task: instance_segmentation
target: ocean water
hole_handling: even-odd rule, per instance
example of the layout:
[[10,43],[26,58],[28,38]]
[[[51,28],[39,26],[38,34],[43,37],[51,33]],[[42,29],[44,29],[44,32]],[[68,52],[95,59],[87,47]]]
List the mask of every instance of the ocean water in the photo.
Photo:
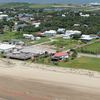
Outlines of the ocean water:
[[0,0],[0,2],[23,2],[36,3],[42,4],[45,3],[43,4],[48,3],[64,3],[62,4],[67,3],[81,4],[85,4],[93,2],[99,2],[100,4],[100,0]]

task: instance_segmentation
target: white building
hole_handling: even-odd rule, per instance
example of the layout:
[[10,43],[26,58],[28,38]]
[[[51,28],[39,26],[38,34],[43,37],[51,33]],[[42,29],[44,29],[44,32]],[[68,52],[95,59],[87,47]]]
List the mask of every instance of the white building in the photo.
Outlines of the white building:
[[0,43],[0,52],[7,52],[13,50],[15,47],[15,45],[8,44]]
[[89,35],[82,35],[80,39],[86,41],[92,41],[90,40],[95,39],[93,38]]
[[7,18],[8,18],[8,15],[4,14],[1,14],[0,17],[0,19]]
[[96,3],[90,3],[91,6],[100,6],[100,3],[94,2]]
[[77,27],[81,25],[79,24],[74,24],[73,26]]
[[35,40],[35,37],[31,34],[23,34],[23,37],[27,39]]
[[87,14],[80,13],[80,16],[83,17],[91,17],[89,16],[91,15]]
[[65,28],[58,28],[57,33],[64,34],[65,32]]
[[0,14],[2,14],[4,13],[0,11]]
[[31,24],[35,26],[35,28],[38,28],[39,27],[41,23],[39,22],[35,22]]
[[62,17],[66,17],[66,15],[64,14],[62,14]]
[[45,31],[44,34],[44,36],[54,36],[58,33],[54,30],[48,30],[50,31]]
[[64,39],[70,39],[71,37],[71,35],[76,34],[81,34],[81,31],[75,30],[66,30],[65,34],[63,36]]

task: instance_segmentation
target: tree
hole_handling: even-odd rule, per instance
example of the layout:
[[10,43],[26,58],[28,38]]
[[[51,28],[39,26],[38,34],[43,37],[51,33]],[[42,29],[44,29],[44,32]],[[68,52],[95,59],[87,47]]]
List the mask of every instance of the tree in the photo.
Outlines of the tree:
[[4,27],[2,23],[0,23],[0,34],[3,34],[4,32]]
[[78,54],[76,50],[74,49],[69,50],[72,52],[71,59],[75,59],[76,58]]

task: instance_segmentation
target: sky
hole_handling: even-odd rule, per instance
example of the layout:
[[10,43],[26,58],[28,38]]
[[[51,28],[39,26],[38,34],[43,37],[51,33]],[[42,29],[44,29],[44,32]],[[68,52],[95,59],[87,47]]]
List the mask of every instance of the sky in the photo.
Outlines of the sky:
[[31,3],[29,2],[34,3],[41,3],[39,4],[44,3],[87,3],[96,2],[100,2],[100,0],[0,0],[0,2],[27,2]]

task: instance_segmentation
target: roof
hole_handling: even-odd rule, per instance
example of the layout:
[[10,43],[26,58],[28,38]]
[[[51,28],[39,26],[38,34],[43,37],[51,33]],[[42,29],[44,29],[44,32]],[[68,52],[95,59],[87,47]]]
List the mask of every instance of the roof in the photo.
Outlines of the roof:
[[15,45],[7,44],[0,44],[0,50],[6,50],[10,49],[15,48]]
[[67,56],[68,56],[68,53],[66,52],[58,52],[57,54],[56,52],[54,56],[56,57]]
[[94,38],[89,35],[82,35],[80,39],[85,40],[92,40]]
[[43,32],[46,34],[54,33],[54,34],[58,33],[54,30],[50,30],[48,31]]

